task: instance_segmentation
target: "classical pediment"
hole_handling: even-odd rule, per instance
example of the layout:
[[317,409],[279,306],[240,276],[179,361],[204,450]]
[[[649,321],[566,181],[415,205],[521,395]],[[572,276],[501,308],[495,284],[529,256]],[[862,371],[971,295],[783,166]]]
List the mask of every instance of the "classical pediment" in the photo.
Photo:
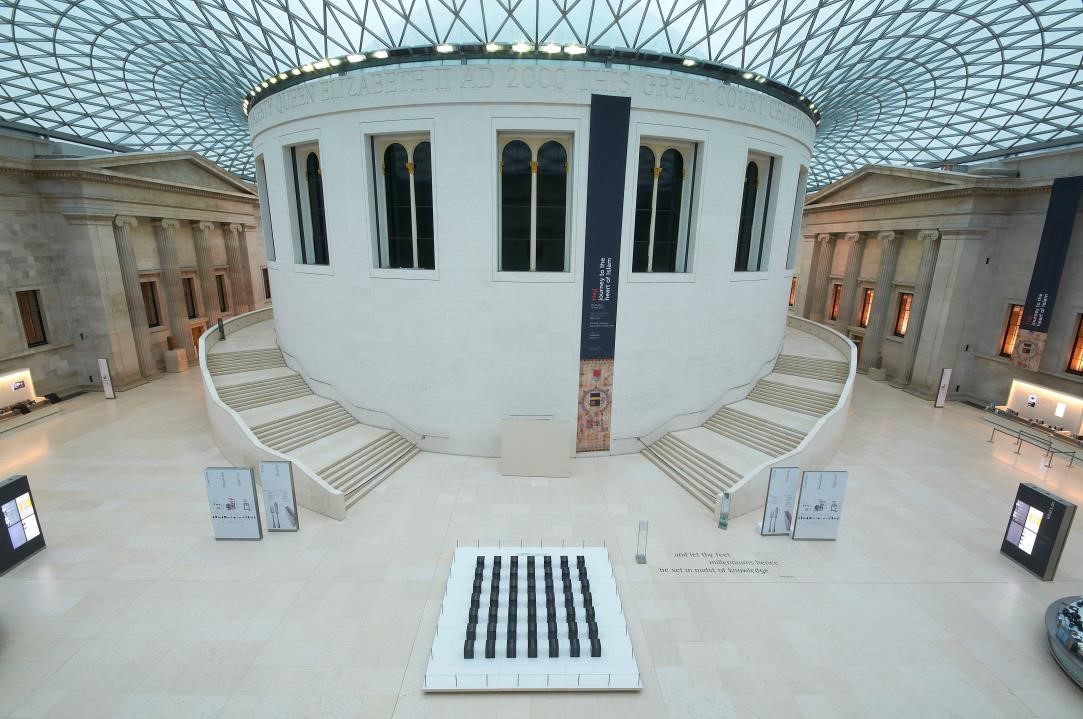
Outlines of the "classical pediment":
[[170,185],[194,187],[236,193],[254,194],[253,187],[193,153],[144,153],[97,158],[82,163],[113,174],[159,181]]
[[868,166],[827,187],[808,199],[806,207],[888,198],[954,189],[962,189],[973,186],[975,179],[961,173],[905,168]]

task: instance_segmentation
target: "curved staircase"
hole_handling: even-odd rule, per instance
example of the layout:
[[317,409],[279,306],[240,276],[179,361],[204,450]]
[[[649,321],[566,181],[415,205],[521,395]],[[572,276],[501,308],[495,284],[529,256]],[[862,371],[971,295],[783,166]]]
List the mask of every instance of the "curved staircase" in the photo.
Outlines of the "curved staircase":
[[643,455],[705,506],[714,510],[720,495],[741,485],[743,481],[759,473],[773,460],[799,452],[809,434],[822,424],[821,419],[839,406],[852,371],[842,351],[827,341],[795,328],[791,322],[786,330],[783,348],[770,373],[756,383],[745,399],[722,407],[699,427],[667,434],[643,449]]
[[[327,513],[321,506],[337,504],[338,509],[330,515],[341,514],[419,453],[417,446],[396,432],[363,425],[338,402],[316,395],[302,376],[288,367],[275,338],[272,322],[250,317],[242,326],[231,331],[227,322],[227,339],[208,344],[202,356],[211,395],[234,412],[234,417],[250,434],[250,439],[268,458],[291,459],[302,475],[318,478],[306,488],[311,491],[334,495],[310,508]],[[270,312],[265,312],[265,320],[271,320]]]

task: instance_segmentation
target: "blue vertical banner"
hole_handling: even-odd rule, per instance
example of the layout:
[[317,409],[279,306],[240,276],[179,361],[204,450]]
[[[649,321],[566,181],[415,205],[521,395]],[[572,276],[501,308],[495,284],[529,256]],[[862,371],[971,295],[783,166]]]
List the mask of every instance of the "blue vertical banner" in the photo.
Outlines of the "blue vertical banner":
[[586,215],[577,430],[577,452],[608,451],[610,447],[613,381],[620,257],[630,118],[630,98],[592,94],[591,100],[587,182]]
[[1015,366],[1038,372],[1050,323],[1083,187],[1083,177],[1068,177],[1054,180],[1037,255],[1035,261],[1019,332],[1012,353],[1011,362]]

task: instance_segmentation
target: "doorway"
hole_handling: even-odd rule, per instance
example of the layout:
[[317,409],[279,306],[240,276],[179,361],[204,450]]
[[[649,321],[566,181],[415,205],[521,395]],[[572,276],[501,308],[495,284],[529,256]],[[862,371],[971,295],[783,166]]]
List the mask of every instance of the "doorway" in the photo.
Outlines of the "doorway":
[[206,325],[199,325],[193,326],[190,328],[193,346],[197,357],[199,356],[199,338],[204,332]]

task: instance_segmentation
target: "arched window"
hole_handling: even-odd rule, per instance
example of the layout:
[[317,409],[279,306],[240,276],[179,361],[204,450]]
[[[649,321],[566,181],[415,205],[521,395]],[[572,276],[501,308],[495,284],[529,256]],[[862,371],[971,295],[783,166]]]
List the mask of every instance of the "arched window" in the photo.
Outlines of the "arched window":
[[289,200],[294,232],[294,253],[296,262],[311,265],[329,265],[329,257],[323,186],[319,147],[315,142],[288,147],[288,165],[292,171],[292,189]]
[[774,210],[773,183],[775,172],[775,157],[750,151],[746,165],[740,212],[734,267],[736,271],[757,271],[766,270],[770,247],[770,231]]
[[500,270],[505,271],[536,271],[561,272],[566,270],[567,256],[568,152],[563,142],[542,137],[503,138],[500,169],[501,214],[500,219]]
[[687,272],[689,267],[691,210],[692,206],[690,193],[685,191],[686,182],[691,184],[686,168],[686,162],[694,167],[696,146],[681,144],[678,148],[670,141],[645,139],[640,151],[637,178],[635,222],[633,234],[633,272]]
[[321,265],[329,265],[323,189],[319,158],[315,152],[309,152],[306,161],[306,181],[308,189],[308,199],[312,217],[314,264]]
[[374,161],[378,162],[384,180],[378,188],[375,200],[377,221],[377,244],[378,266],[386,268],[415,269],[435,269],[435,261],[431,148],[427,135],[389,138],[373,138]]
[[758,167],[755,162],[749,162],[746,168],[740,214],[735,267],[737,271],[749,271],[749,260],[758,184]]

